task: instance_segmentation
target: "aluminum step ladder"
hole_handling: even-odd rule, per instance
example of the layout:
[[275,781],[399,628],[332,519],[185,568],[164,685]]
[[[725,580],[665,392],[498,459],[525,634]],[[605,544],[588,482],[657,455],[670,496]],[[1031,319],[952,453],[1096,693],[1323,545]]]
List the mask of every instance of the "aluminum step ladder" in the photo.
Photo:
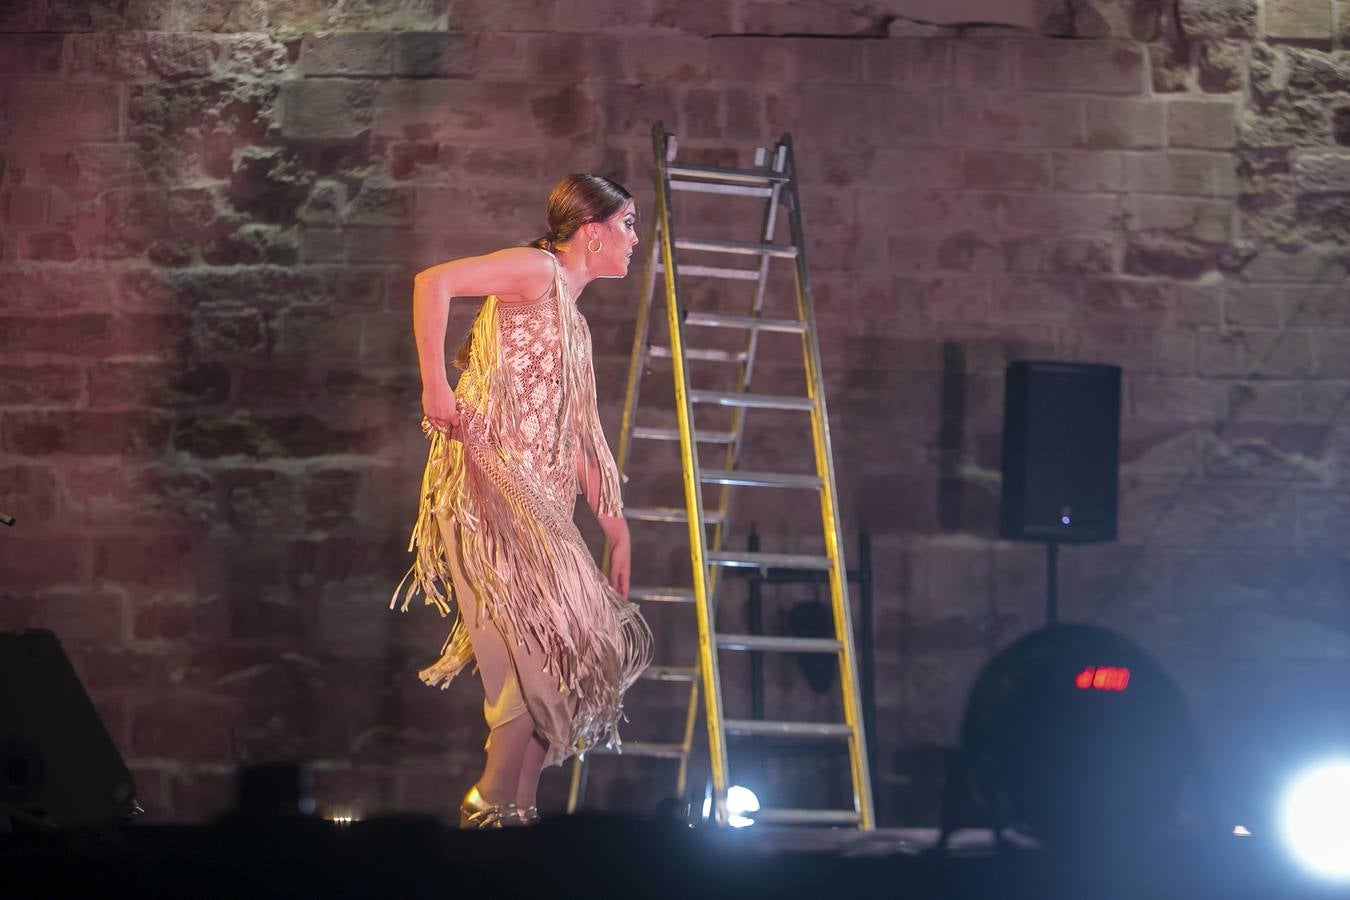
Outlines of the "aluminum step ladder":
[[[784,135],[771,151],[758,150],[753,168],[725,168],[676,163],[677,140],[658,123],[653,128],[656,222],[638,312],[616,462],[627,474],[634,441],[679,441],[685,507],[628,507],[624,513],[630,521],[687,524],[693,587],[632,587],[629,595],[635,602],[692,604],[697,618],[698,654],[697,666],[652,666],[645,677],[689,685],[684,737],[679,743],[624,742],[622,754],[679,760],[676,795],[684,797],[699,708],[706,716],[712,811],[718,824],[728,824],[728,739],[746,737],[847,744],[853,803],[848,809],[763,809],[753,815],[756,823],[842,825],[871,830],[874,817],[830,439],[790,135]],[[718,653],[747,651],[834,655],[839,666],[843,722],[806,722],[724,718]],[[828,572],[834,631],[834,638],[802,638],[717,632],[715,611],[719,569],[728,567],[807,569]],[[818,555],[729,551],[725,540],[737,489],[786,489],[817,494],[825,553]],[[768,409],[808,415],[814,459],[814,475],[748,471],[739,466],[748,411]],[[672,195],[676,190],[726,197],[759,198],[763,203],[756,241],[714,240],[680,236],[672,223]],[[805,368],[806,397],[756,393],[750,390],[762,332],[798,334]],[[753,295],[746,315],[688,310],[681,285],[684,277],[753,281]],[[641,427],[636,424],[641,380],[651,360],[668,360],[673,370],[676,428]],[[789,319],[763,316],[772,261],[785,260],[793,266],[796,315]],[[736,391],[692,389],[689,369],[693,363],[736,366]],[[743,350],[691,349],[684,338],[689,328],[733,329],[744,334]],[[670,346],[651,345],[648,334],[659,275],[666,303]],[[579,809],[586,782],[588,757],[605,751],[598,748],[575,758],[568,809]],[[696,429],[695,408],[727,407],[733,422],[727,430]],[[682,263],[688,252],[754,258],[755,268]],[[698,445],[723,447],[721,468],[702,467]],[[787,211],[790,243],[774,243],[780,210]],[[717,508],[705,508],[702,485],[719,485]]]

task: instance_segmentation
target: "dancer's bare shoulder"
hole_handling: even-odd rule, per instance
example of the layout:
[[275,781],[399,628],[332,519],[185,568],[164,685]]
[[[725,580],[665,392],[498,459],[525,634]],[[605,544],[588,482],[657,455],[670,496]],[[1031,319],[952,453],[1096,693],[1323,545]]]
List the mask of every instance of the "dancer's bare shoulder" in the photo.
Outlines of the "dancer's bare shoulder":
[[436,265],[417,273],[416,280],[418,285],[445,299],[452,297],[474,297],[495,294],[502,303],[533,302],[547,293],[553,283],[555,262],[548,253],[532,247],[511,247],[480,256],[457,259]]

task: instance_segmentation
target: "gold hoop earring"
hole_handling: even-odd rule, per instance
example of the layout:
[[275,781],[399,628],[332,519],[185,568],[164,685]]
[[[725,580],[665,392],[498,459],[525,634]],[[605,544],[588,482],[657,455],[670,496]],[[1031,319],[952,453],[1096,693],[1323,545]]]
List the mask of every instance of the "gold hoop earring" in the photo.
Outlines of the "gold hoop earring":
[[[598,239],[593,239],[586,244],[588,251],[594,253],[599,252],[603,247],[602,242]],[[593,244],[597,246],[592,246]]]

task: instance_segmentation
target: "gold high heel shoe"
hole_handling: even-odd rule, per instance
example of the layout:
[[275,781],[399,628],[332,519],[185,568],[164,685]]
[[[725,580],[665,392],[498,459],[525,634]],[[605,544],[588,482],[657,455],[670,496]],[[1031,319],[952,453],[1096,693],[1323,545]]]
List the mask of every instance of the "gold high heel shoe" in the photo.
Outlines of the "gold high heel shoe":
[[460,806],[459,827],[463,829],[481,829],[506,827],[516,824],[520,817],[518,809],[514,803],[494,804],[484,799],[475,784],[465,795]]

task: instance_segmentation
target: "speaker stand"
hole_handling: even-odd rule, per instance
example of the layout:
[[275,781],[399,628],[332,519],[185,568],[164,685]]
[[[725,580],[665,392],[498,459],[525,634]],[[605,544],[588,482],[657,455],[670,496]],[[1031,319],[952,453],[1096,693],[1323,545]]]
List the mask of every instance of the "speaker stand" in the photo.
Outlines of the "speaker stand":
[[1058,614],[1058,594],[1057,573],[1058,543],[1050,540],[1046,545],[1046,625],[1052,625],[1057,622]]

